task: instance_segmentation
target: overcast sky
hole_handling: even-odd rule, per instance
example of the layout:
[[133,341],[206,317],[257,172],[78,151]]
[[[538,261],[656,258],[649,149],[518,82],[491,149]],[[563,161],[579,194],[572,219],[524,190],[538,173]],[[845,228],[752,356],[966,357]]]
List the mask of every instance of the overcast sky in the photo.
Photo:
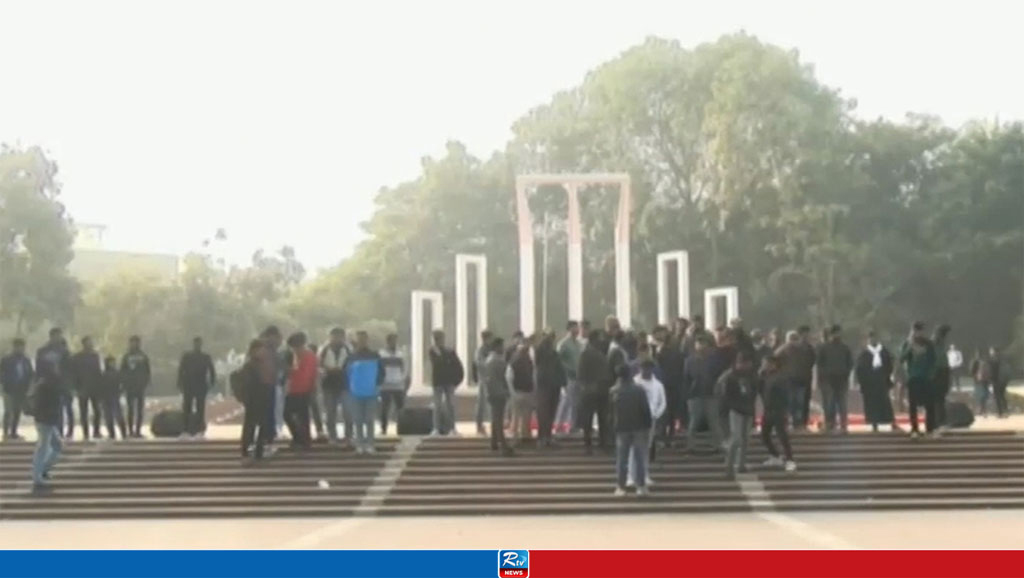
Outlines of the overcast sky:
[[109,225],[110,248],[181,253],[195,248],[219,226],[228,230],[232,258],[243,259],[256,248],[292,244],[310,268],[328,267],[347,255],[361,235],[357,224],[369,216],[377,189],[416,176],[421,156],[440,153],[446,140],[459,138],[481,157],[505,145],[512,121],[557,91],[577,84],[587,71],[651,35],[678,38],[688,47],[742,29],[774,43],[799,49],[803,58],[815,66],[820,79],[859,101],[859,115],[901,118],[908,111],[933,113],[956,125],[975,117],[1024,118],[1024,3],[1011,1],[923,2],[905,0],[871,1],[744,2],[511,0],[305,1],[0,1],[0,142],[43,146],[59,162],[66,202],[77,221]]

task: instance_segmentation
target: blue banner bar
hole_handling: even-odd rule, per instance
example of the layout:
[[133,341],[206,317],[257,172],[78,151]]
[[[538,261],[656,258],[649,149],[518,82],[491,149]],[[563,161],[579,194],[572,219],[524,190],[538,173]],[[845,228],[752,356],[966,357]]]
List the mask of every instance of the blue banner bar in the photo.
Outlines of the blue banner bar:
[[0,553],[0,576],[15,578],[59,578],[70,577],[95,578],[324,578],[342,577],[349,578],[494,578],[498,576],[498,550],[428,551],[363,550],[309,551],[160,551],[126,550],[122,551],[7,551]]

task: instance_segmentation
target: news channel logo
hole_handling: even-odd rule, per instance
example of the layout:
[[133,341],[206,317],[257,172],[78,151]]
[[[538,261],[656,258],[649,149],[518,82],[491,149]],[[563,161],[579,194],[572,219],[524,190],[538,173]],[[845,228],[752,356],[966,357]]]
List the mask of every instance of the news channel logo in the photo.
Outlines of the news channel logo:
[[498,574],[499,578],[529,578],[529,550],[499,550],[498,555]]

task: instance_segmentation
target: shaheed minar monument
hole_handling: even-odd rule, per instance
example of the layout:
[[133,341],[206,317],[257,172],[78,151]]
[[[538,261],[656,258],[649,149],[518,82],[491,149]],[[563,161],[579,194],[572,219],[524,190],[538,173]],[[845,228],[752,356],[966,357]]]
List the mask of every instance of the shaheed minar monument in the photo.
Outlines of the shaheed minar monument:
[[[528,336],[536,331],[535,272],[533,219],[528,205],[528,192],[542,185],[559,185],[566,191],[568,203],[567,228],[568,244],[568,319],[583,319],[583,275],[580,192],[593,185],[616,185],[619,193],[614,233],[616,306],[615,313],[623,327],[632,327],[630,257],[630,225],[632,201],[630,179],[627,173],[520,174],[516,179],[516,208],[518,224],[520,289],[519,293],[520,329]],[[487,278],[487,260],[485,255],[456,254],[455,334],[456,352],[465,364],[472,358],[468,312],[468,282],[471,269],[476,276],[476,318],[473,330],[477,335],[488,325]],[[690,299],[689,258],[686,250],[678,250],[657,255],[657,320],[664,325],[675,317],[690,317]],[[416,290],[411,293],[411,379],[414,386],[425,385],[423,307],[429,305],[431,329],[442,329],[444,320],[443,295],[440,291]],[[715,327],[738,315],[738,287],[731,286],[707,289],[703,297],[707,327]],[[676,273],[676,315],[670,312],[669,271],[674,262]],[[716,299],[725,299],[726,319],[718,319]]]

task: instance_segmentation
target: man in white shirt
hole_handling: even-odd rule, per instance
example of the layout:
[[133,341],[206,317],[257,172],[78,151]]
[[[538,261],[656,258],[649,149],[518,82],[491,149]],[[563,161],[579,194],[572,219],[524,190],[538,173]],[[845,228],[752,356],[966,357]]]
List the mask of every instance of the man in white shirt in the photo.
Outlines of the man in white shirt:
[[[635,383],[644,390],[649,404],[652,420],[651,432],[648,438],[648,453],[643,457],[646,463],[645,471],[647,472],[646,487],[652,486],[653,482],[650,473],[651,450],[654,446],[655,429],[659,419],[664,413],[666,409],[666,397],[663,385],[654,374],[655,363],[649,359],[643,361],[640,366],[640,371],[634,379]],[[631,457],[627,486],[635,486],[634,462]]]
[[957,349],[954,344],[950,344],[947,353],[947,359],[950,370],[953,388],[957,391],[959,391],[960,373],[963,366],[963,356],[961,351]]

